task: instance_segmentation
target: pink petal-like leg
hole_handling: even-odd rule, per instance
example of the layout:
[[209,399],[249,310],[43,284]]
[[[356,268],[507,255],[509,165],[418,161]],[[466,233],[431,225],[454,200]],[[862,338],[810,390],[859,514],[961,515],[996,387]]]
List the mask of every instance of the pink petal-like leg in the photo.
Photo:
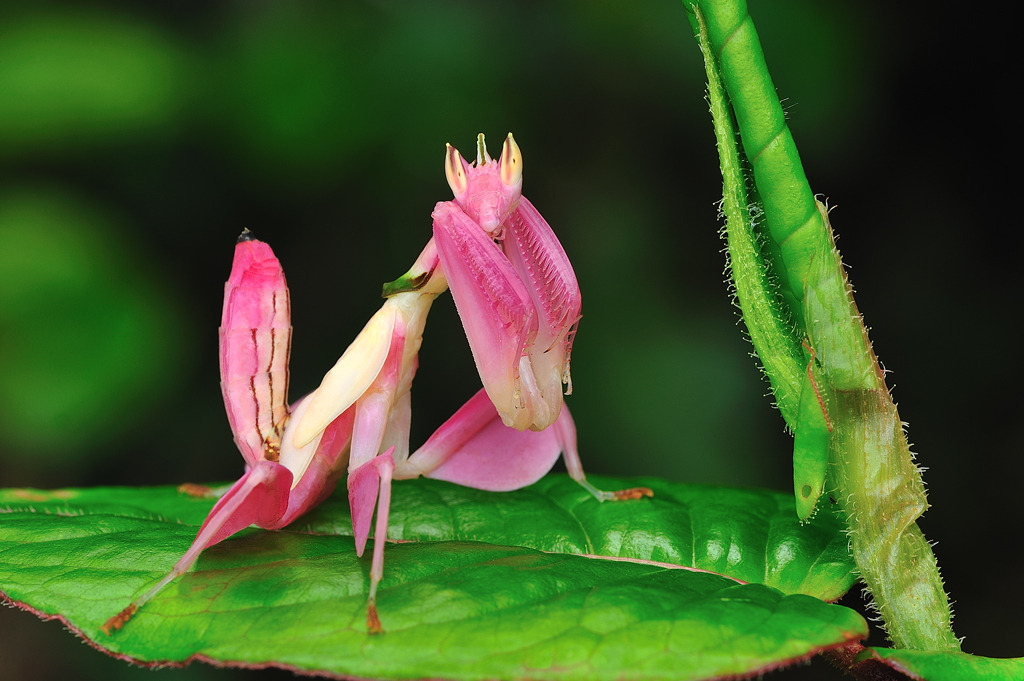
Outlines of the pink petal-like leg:
[[378,615],[376,605],[376,595],[379,584],[383,577],[384,557],[388,525],[391,496],[391,484],[394,468],[394,464],[391,449],[371,462],[378,470],[380,482],[379,489],[379,498],[377,506],[377,518],[375,526],[375,540],[370,575],[371,579],[367,605],[367,625],[369,633],[375,634],[383,631]]
[[356,402],[355,420],[353,430],[349,467],[350,472],[366,463],[379,454],[400,380],[405,341],[405,327],[402,319],[398,317],[394,327],[387,356],[379,373],[370,386]]
[[[374,508],[377,500],[376,477],[372,483],[367,482],[366,476],[377,470],[375,463],[385,432],[400,376],[401,360],[404,349],[404,325],[399,321],[395,326],[388,355],[378,377],[355,405],[355,418],[349,464],[348,490],[357,555],[361,556],[364,552]],[[393,447],[386,452],[393,468]]]
[[277,463],[262,461],[253,466],[214,506],[189,549],[177,562],[169,573],[153,587],[104,624],[101,629],[107,635],[121,628],[141,606],[162,590],[168,583],[188,570],[202,551],[252,524],[262,525],[273,525],[285,512],[293,476],[290,471]]
[[480,390],[437,430],[409,459],[396,475],[403,478],[420,475],[488,491],[508,491],[518,489],[535,482],[548,472],[557,460],[561,450],[556,434],[552,428],[541,431],[520,431],[504,425],[485,391]]
[[616,491],[601,491],[586,480],[577,449],[575,427],[568,408],[563,405],[561,414],[552,426],[542,431],[518,431],[503,424],[485,392],[480,390],[437,430],[397,471],[396,477],[405,478],[420,475],[487,491],[508,491],[522,488],[537,481],[551,469],[560,454],[564,456],[569,475],[600,501],[633,499],[653,495],[649,488],[634,488]]
[[381,450],[394,449],[393,457],[397,461],[405,461],[409,455],[409,441],[411,425],[411,392],[402,392],[399,386],[399,395],[394,402],[390,411],[383,441],[380,446]]
[[[307,445],[316,448],[314,454],[291,490],[288,500],[288,509],[274,525],[262,525],[266,529],[278,529],[286,526],[329,496],[334,490],[344,468],[343,455],[347,453],[351,440],[356,407],[352,406],[332,421],[318,439]],[[304,402],[300,401],[293,409],[293,418],[288,427],[301,416],[301,410]],[[290,453],[287,445],[288,431],[286,430],[285,445],[282,449],[281,463],[286,463]]]
[[433,215],[433,231],[442,267],[466,333],[484,387],[507,424],[521,430],[531,426],[534,418],[521,399],[519,387],[519,364],[525,350],[532,344],[538,329],[537,315],[527,290],[509,261],[489,236],[453,202],[437,203]]
[[[349,474],[347,483],[348,495],[352,516],[352,520],[357,556],[362,556],[368,538],[374,510],[377,505],[380,478],[377,460],[382,457],[375,457]],[[386,454],[391,457],[391,449]]]
[[365,547],[375,505],[377,509],[377,519],[375,527],[375,540],[370,575],[371,580],[367,605],[367,623],[370,633],[378,633],[382,630],[376,609],[375,598],[378,585],[383,575],[383,562],[389,515],[391,484],[394,467],[392,448],[361,466],[350,474],[348,486],[350,505],[353,511],[353,522],[357,551],[357,555],[361,556]]
[[645,487],[639,487],[613,491],[600,490],[587,481],[577,449],[577,442],[575,425],[567,407],[563,405],[560,415],[550,429],[555,431],[566,465],[569,475],[594,496],[599,501],[637,499],[643,497],[653,497],[653,491]]

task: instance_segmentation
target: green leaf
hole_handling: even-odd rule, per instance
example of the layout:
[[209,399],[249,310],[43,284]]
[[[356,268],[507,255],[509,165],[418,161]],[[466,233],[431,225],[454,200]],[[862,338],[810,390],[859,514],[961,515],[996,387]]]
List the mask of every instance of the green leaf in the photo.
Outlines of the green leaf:
[[[369,581],[369,560],[355,555],[345,500],[339,494],[284,532],[248,530],[206,551],[193,569],[144,606],[122,631],[108,637],[98,631],[104,621],[164,574],[191,542],[213,499],[188,497],[172,488],[0,491],[0,588],[9,600],[47,616],[56,616],[110,653],[149,663],[183,663],[195,658],[232,665],[274,665],[366,677],[411,678],[712,678],[774,667],[866,635],[866,622],[853,611],[804,595],[664,565],[670,560],[725,571],[784,587],[836,597],[853,582],[843,533],[827,515],[804,527],[794,519],[791,497],[773,492],[685,486],[656,480],[595,480],[606,487],[642,484],[655,488],[655,499],[599,504],[565,476],[552,476],[524,490],[498,495],[427,480],[396,482],[390,535],[409,541],[388,546],[378,606],[386,633],[373,637],[365,631],[365,594]],[[571,554],[583,552],[628,559],[612,561]]]
[[[479,541],[493,544],[523,546],[549,552],[590,554],[670,563],[720,573],[747,582],[761,583],[787,593],[801,593],[827,600],[838,600],[855,582],[854,567],[841,523],[827,513],[808,526],[801,526],[793,512],[793,497],[773,491],[688,485],[650,478],[631,480],[594,478],[605,490],[638,485],[656,489],[655,498],[638,503],[594,503],[590,494],[568,477],[552,475],[525,489],[500,495],[429,480],[396,485],[390,518],[389,539],[421,541]],[[352,535],[347,500],[337,495],[297,523],[312,531]]]
[[857,665],[865,665],[873,662],[883,664],[916,680],[929,681],[962,681],[967,678],[976,681],[1013,681],[1024,677],[1024,658],[988,658],[960,652],[942,651],[920,651],[903,649],[867,648],[859,654],[856,660]]

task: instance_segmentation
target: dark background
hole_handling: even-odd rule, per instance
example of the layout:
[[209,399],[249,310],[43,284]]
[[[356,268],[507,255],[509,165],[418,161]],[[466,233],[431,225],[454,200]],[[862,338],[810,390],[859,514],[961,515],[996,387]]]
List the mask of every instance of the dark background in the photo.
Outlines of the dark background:
[[[699,54],[680,2],[267,2],[5,3],[0,7],[0,486],[140,485],[236,479],[242,468],[224,416],[218,385],[216,330],[235,237],[246,226],[273,246],[288,274],[293,308],[292,398],[312,389],[379,305],[379,286],[404,272],[429,237],[432,205],[451,196],[442,172],[445,141],[471,156],[476,132],[485,131],[495,152],[510,129],[524,152],[526,194],[550,221],[574,264],[584,293],[584,316],[573,353],[574,409],[585,467],[590,473],[651,474],[682,481],[789,489],[791,441],[769,399],[726,289],[716,204],[721,189]],[[1021,371],[1015,323],[1021,309],[1012,237],[1019,228],[1017,114],[1003,94],[1019,81],[1019,58],[1006,58],[1009,17],[973,18],[963,5],[929,4],[928,14],[897,4],[752,0],[751,9],[813,188],[835,206],[831,218],[878,355],[889,375],[935,507],[920,522],[938,554],[967,652],[1019,657],[1021,596],[1008,587],[1020,573]],[[132,680],[150,674],[94,653],[66,632],[23,613],[0,609],[0,676],[7,679],[89,676]],[[434,304],[414,389],[414,447],[480,385],[449,296]],[[156,678],[224,678],[249,674],[197,666]],[[818,664],[770,677],[793,678],[831,673]]]

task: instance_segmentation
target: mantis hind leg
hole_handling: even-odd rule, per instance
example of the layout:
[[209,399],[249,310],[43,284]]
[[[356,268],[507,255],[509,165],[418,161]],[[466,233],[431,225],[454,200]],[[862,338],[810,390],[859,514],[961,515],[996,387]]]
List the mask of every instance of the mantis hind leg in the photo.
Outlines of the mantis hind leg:
[[388,526],[392,479],[395,465],[392,448],[351,472],[348,483],[350,506],[352,511],[358,555],[362,555],[368,537],[369,527],[375,506],[377,511],[367,604],[367,627],[370,633],[382,633],[382,629],[376,607],[376,592],[383,575],[384,550]]
[[286,511],[292,480],[291,471],[276,463],[264,461],[253,467],[223,495],[210,512],[189,548],[161,580],[120,612],[108,620],[101,628],[104,633],[109,635],[123,627],[139,608],[159,593],[172,581],[186,572],[194,563],[202,551],[251,525],[272,526]]
[[367,627],[371,634],[382,633],[383,629],[378,616],[376,605],[376,592],[383,575],[384,551],[388,526],[392,476],[394,468],[393,458],[389,454],[378,458],[382,461],[378,468],[380,475],[380,488],[374,538],[374,548],[370,576],[371,580],[367,605]]
[[601,490],[590,483],[586,478],[578,451],[575,425],[567,407],[563,404],[561,411],[555,422],[551,426],[555,431],[569,475],[600,502],[607,501],[637,499],[644,497],[653,497],[653,491],[646,487],[638,487],[612,491]]

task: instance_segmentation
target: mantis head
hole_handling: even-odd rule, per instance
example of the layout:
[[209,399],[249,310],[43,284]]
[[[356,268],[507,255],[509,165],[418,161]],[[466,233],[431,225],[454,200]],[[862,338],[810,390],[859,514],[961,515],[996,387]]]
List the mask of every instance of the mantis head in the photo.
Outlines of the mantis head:
[[505,138],[501,155],[496,163],[492,160],[487,151],[483,133],[479,133],[477,146],[478,150],[476,163],[471,164],[464,159],[456,148],[448,144],[446,152],[445,169],[447,179],[459,207],[488,234],[495,238],[501,238],[503,234],[502,226],[519,201],[522,187],[522,158],[520,150],[511,133]]

